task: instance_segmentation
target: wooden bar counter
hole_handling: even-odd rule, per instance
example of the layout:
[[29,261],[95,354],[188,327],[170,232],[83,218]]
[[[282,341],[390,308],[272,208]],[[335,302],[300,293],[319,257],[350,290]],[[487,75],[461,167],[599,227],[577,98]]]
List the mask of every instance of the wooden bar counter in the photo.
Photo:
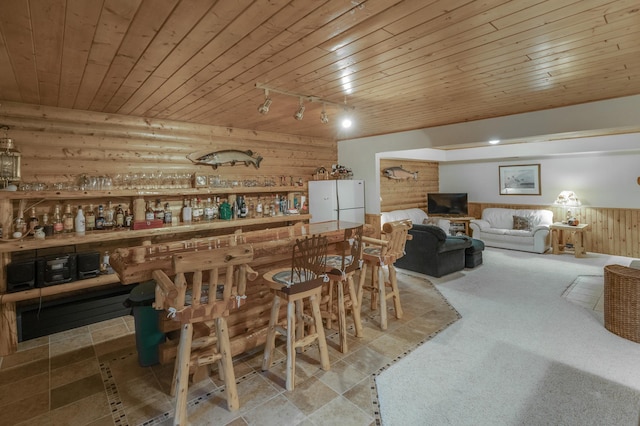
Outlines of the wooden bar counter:
[[[359,225],[354,223],[332,221],[323,223],[307,224],[299,223],[291,226],[247,232],[238,231],[232,234],[210,238],[204,238],[118,249],[111,257],[110,262],[118,274],[123,284],[131,284],[152,279],[151,275],[154,270],[160,269],[172,276],[171,259],[174,254],[197,250],[213,250],[231,245],[248,243],[252,245],[254,250],[254,259],[249,265],[259,274],[255,280],[247,284],[245,304],[232,311],[228,321],[233,356],[262,345],[266,338],[266,333],[273,296],[262,276],[266,272],[276,267],[291,265],[291,251],[296,239],[316,234],[327,236],[331,245],[343,240],[345,230]],[[165,363],[171,361],[175,356],[177,348],[177,339],[172,339],[172,332],[179,329],[179,324],[163,318],[161,322],[161,330],[167,334],[169,340],[160,347],[160,362]],[[365,234],[373,235],[373,228],[365,224]]]

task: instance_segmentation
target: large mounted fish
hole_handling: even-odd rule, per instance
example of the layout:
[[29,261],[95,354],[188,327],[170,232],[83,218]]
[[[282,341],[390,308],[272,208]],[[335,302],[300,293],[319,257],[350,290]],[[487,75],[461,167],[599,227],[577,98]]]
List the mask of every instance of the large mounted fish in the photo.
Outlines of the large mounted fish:
[[407,179],[414,178],[412,179],[417,180],[418,176],[418,172],[411,172],[404,169],[400,166],[401,167],[392,167],[384,169],[383,172],[386,177],[390,179],[394,179],[398,180]]
[[245,166],[252,164],[257,168],[259,168],[260,163],[263,158],[260,156],[253,157],[253,152],[250,150],[245,151],[235,150],[220,150],[222,151],[212,152],[202,156],[194,160],[188,156],[186,157],[195,164],[204,164],[211,165],[215,171],[219,165],[229,164],[233,166],[237,163],[244,163]]

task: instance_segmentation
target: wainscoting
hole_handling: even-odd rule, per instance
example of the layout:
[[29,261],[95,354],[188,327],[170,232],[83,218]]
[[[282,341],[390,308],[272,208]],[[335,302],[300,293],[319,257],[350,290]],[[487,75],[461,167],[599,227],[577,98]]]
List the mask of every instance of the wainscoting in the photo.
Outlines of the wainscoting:
[[[590,224],[591,228],[588,234],[586,249],[589,252],[634,257],[640,257],[640,233],[638,227],[638,221],[640,217],[640,209],[588,207],[571,208],[572,215],[582,223]],[[566,209],[554,206],[500,204],[492,203],[469,203],[469,215],[480,218],[483,209],[488,207],[548,209],[554,212],[554,221],[561,221],[566,215]]]

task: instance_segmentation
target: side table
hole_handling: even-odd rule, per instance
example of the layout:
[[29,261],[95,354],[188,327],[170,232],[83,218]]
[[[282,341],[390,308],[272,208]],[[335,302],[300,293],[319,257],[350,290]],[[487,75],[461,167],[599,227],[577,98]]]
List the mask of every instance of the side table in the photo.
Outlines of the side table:
[[573,226],[559,222],[557,222],[550,225],[550,229],[551,233],[553,254],[561,254],[565,251],[564,240],[564,231],[573,233],[573,240],[574,254],[576,258],[584,257],[586,254],[586,241],[587,235],[586,231],[590,228],[590,224],[581,224]]

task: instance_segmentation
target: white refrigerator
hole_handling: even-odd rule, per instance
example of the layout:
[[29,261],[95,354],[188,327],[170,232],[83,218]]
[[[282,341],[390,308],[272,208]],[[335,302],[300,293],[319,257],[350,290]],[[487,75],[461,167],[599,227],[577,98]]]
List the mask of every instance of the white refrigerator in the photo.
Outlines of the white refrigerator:
[[364,185],[364,180],[325,180],[321,181],[308,181],[309,197],[309,211],[311,215],[310,223],[322,222],[336,220],[345,221],[364,224],[365,216]]

